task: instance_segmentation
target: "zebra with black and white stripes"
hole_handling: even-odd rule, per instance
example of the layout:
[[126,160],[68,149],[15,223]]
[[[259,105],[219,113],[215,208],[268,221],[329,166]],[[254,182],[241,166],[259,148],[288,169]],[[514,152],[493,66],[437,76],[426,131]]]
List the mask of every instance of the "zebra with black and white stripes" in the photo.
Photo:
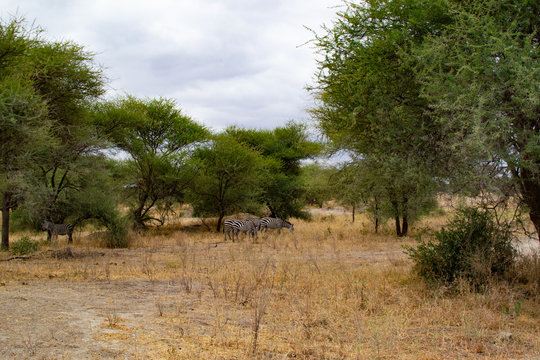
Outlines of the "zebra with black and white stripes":
[[227,240],[227,235],[232,231],[232,240],[234,243],[234,238],[236,234],[237,241],[239,238],[239,232],[241,231],[247,234],[252,234],[255,239],[257,238],[257,229],[255,225],[251,220],[246,220],[228,219],[224,221],[223,229],[225,237],[225,240]]
[[48,220],[44,220],[42,224],[42,230],[44,231],[46,230],[48,234],[47,239],[49,241],[53,240],[53,239],[58,237],[58,235],[68,235],[68,243],[72,243],[73,239],[72,238],[73,228],[73,224],[56,224]]
[[281,228],[286,228],[293,232],[294,228],[293,224],[287,221],[278,218],[266,217],[265,217],[261,219],[261,225],[260,227],[261,233],[264,229],[267,233],[268,229],[268,228],[277,229],[279,235]]
[[246,218],[243,220],[247,220],[252,221],[258,231],[260,231],[261,227],[261,218]]

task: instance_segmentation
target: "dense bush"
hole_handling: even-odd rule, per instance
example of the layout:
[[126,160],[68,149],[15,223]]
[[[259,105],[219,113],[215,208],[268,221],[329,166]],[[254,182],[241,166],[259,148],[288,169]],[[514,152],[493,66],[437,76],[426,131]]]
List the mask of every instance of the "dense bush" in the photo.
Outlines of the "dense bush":
[[459,278],[466,279],[477,285],[484,283],[491,277],[503,275],[512,266],[515,256],[515,252],[511,244],[511,234],[508,227],[499,225],[495,222],[489,212],[480,209],[466,208],[458,211],[455,218],[444,228],[435,233],[435,240],[431,239],[427,241],[419,240],[419,244],[416,248],[408,247],[406,252],[414,262],[414,270],[429,282],[437,282],[450,283]]
[[108,232],[105,245],[110,248],[125,248],[129,246],[128,229],[129,225],[127,219],[120,214],[117,203],[114,198],[109,195],[111,193],[104,191],[98,187],[87,187],[84,192],[80,192],[75,195],[73,203],[78,206],[73,208],[72,217],[77,220],[74,222],[77,223],[87,220],[97,221],[98,224],[107,228]]

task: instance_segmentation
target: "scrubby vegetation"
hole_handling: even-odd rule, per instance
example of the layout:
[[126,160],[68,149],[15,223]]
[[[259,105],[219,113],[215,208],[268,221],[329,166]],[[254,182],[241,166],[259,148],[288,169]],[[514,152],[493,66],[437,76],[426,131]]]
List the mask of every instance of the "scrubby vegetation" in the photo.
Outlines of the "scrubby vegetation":
[[14,255],[24,255],[31,254],[35,252],[39,249],[40,244],[38,242],[34,241],[27,237],[24,237],[11,245],[10,249],[10,253]]
[[492,277],[501,277],[511,269],[514,263],[515,251],[512,245],[512,235],[507,225],[498,225],[488,211],[471,208],[459,209],[454,218],[444,227],[435,233],[435,239],[421,240],[417,247],[408,247],[408,254],[414,262],[414,270],[421,276],[430,282],[452,283],[459,279],[465,279],[476,285],[484,284]]
[[[83,234],[76,236],[69,252],[64,251],[65,240],[44,246],[41,255],[23,260],[0,261],[0,282],[5,300],[14,292],[35,288],[39,295],[9,306],[0,301],[5,310],[15,306],[41,320],[27,325],[40,330],[25,329],[28,342],[41,344],[34,351],[42,357],[61,357],[73,351],[107,356],[179,359],[232,358],[245,359],[269,357],[311,359],[434,358],[508,359],[537,354],[540,350],[537,340],[540,335],[538,326],[540,298],[538,257],[517,261],[504,278],[490,277],[490,285],[478,293],[474,284],[459,278],[452,287],[443,284],[431,286],[411,271],[414,264],[403,252],[402,246],[416,246],[413,238],[395,238],[392,223],[382,224],[378,235],[374,234],[371,222],[365,215],[358,215],[353,225],[348,211],[334,210],[331,217],[315,215],[312,222],[294,220],[295,232],[263,235],[255,242],[248,238],[236,243],[224,242],[221,234],[192,226],[201,222],[191,218],[174,218],[170,224],[134,236],[129,249],[105,249],[96,247],[97,242]],[[51,318],[51,327],[63,316],[71,321],[62,328],[67,334],[79,331],[78,336],[52,337],[44,324]],[[439,228],[446,220],[446,216],[425,218],[410,234],[417,235],[426,227]],[[57,300],[62,295],[62,307],[58,309],[32,306],[39,299]],[[1,346],[0,354],[10,348],[23,358],[33,349]],[[94,309],[91,319],[81,320],[78,315],[90,306]],[[80,334],[79,325],[86,330],[89,321],[95,324],[89,333]],[[24,321],[15,326],[19,331]],[[107,348],[113,353],[100,353]]]

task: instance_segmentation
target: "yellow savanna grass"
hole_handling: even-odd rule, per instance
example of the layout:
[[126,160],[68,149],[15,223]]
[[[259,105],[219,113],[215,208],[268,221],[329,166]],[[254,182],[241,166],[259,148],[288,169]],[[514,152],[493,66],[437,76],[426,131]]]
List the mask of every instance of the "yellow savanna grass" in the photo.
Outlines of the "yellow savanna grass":
[[[224,241],[223,235],[198,229],[187,231],[182,229],[197,222],[181,223],[133,236],[132,248],[111,250],[95,247],[95,241],[79,234],[71,248],[71,255],[61,256],[66,244],[64,240],[41,249],[41,253],[27,260],[0,261],[0,282],[6,286],[21,281],[103,281],[146,280],[149,286],[165,281],[175,284],[192,305],[190,311],[176,307],[175,295],[164,293],[151,300],[156,303],[155,322],[160,324],[161,332],[134,334],[139,331],[137,327],[123,324],[110,333],[100,336],[100,340],[120,342],[127,348],[136,348],[140,357],[178,359],[241,359],[262,358],[341,359],[450,359],[465,357],[475,359],[500,359],[521,358],[540,354],[540,299],[523,293],[508,283],[495,281],[482,293],[474,293],[466,283],[460,284],[459,291],[430,287],[411,273],[411,262],[403,252],[403,245],[415,245],[413,238],[399,239],[393,236],[389,227],[376,236],[369,221],[361,215],[353,225],[348,214],[329,214],[309,222],[294,220],[295,233],[284,229],[279,235],[273,230],[260,234],[256,241],[242,236],[239,242]],[[440,219],[433,218],[419,227],[441,223]],[[113,311],[106,319],[117,319]],[[2,253],[3,260],[7,260],[10,254]],[[512,333],[509,339],[500,333]],[[206,319],[202,322],[193,313]]]

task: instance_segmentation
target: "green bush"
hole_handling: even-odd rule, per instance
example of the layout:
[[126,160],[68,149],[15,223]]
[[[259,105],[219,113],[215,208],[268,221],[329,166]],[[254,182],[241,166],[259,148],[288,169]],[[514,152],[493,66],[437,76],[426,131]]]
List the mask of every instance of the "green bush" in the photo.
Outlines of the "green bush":
[[511,233],[509,227],[498,225],[487,211],[471,208],[466,208],[458,211],[455,218],[444,228],[435,233],[435,242],[431,239],[427,241],[419,240],[419,244],[416,248],[407,247],[407,253],[414,263],[414,270],[429,282],[437,282],[450,283],[459,278],[466,279],[476,285],[484,284],[490,277],[502,275],[511,268],[515,258],[515,252],[511,244]]
[[106,240],[106,246],[109,248],[127,248],[129,245],[128,228],[128,224],[127,219],[117,215],[112,217],[112,215],[106,219],[103,219],[102,222],[107,228],[109,231],[109,235]]
[[11,254],[14,255],[25,255],[33,253],[37,251],[39,247],[39,243],[32,240],[26,237],[24,237],[18,241],[14,242],[11,243],[9,249]]
[[125,248],[129,246],[128,229],[128,224],[126,220],[119,212],[115,198],[108,192],[104,191],[98,187],[88,187],[84,190],[74,195],[73,200],[73,208],[71,217],[77,219],[75,223],[90,220],[97,221],[98,224],[107,228],[108,232],[105,242],[105,246],[109,248]]

